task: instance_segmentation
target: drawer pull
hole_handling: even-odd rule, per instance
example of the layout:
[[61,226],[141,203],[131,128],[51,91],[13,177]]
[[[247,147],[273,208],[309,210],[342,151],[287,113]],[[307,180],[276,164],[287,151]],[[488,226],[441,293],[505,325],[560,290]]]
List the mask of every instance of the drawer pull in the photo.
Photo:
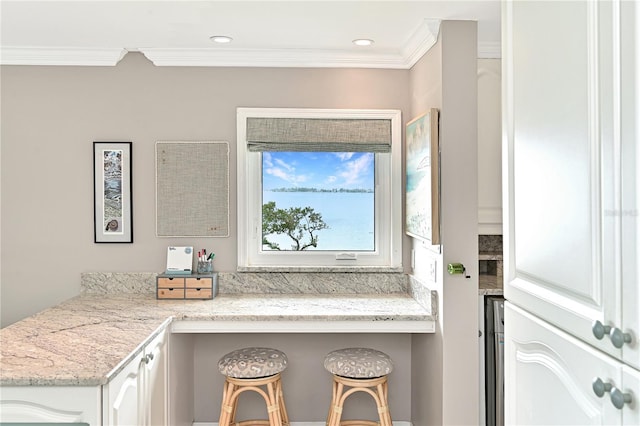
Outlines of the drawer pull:
[[604,336],[604,335],[609,333],[612,327],[604,325],[598,320],[597,320],[593,322],[592,329],[593,335],[597,338],[595,339],[601,340]]
[[611,391],[611,401],[614,406],[618,409],[622,409],[625,404],[630,404],[632,401],[632,397],[630,393],[624,393],[614,386]]
[[593,380],[592,385],[593,391],[598,398],[602,398],[606,392],[610,392],[612,388],[612,384],[608,382],[603,382],[601,378],[597,377]]
[[623,333],[619,328],[614,328],[610,330],[610,338],[613,345],[617,348],[621,348],[626,343],[631,343],[632,339],[631,334],[627,333]]

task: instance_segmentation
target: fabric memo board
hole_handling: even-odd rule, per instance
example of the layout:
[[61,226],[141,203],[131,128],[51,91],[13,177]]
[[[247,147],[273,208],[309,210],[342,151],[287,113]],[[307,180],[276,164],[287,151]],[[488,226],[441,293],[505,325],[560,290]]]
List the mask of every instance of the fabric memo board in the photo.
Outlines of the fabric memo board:
[[229,237],[229,146],[227,142],[199,141],[195,142],[173,141],[157,141],[156,146],[156,233],[158,237]]

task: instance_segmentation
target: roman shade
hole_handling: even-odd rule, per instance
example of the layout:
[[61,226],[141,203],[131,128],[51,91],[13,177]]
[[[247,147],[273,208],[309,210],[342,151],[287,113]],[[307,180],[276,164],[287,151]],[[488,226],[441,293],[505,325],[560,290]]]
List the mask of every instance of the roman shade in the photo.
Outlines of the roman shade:
[[345,152],[391,152],[391,119],[331,119],[247,117],[246,128],[248,150],[252,152],[273,151],[290,151],[305,152],[310,151]]

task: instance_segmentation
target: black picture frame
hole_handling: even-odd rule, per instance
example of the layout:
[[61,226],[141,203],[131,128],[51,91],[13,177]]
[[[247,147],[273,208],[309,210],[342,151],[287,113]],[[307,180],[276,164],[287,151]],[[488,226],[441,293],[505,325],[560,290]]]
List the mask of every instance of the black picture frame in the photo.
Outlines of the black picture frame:
[[132,192],[132,142],[93,142],[93,152],[94,160],[93,164],[94,186],[94,243],[133,243],[133,215]]

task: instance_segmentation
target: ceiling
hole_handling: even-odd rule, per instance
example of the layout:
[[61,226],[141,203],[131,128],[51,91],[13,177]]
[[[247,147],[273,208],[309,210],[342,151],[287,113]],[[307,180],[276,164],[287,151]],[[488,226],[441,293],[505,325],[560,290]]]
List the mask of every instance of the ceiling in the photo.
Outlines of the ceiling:
[[[0,0],[0,63],[8,65],[115,65],[130,51],[141,52],[157,66],[240,66],[410,68],[436,41],[441,20],[477,20],[478,38],[478,58],[500,58],[500,1],[462,0],[434,1],[305,1],[243,1],[106,1]],[[234,38],[230,44],[217,44],[209,39],[214,35],[225,35]],[[355,46],[352,41],[358,38],[374,39],[374,44],[366,47]]]

